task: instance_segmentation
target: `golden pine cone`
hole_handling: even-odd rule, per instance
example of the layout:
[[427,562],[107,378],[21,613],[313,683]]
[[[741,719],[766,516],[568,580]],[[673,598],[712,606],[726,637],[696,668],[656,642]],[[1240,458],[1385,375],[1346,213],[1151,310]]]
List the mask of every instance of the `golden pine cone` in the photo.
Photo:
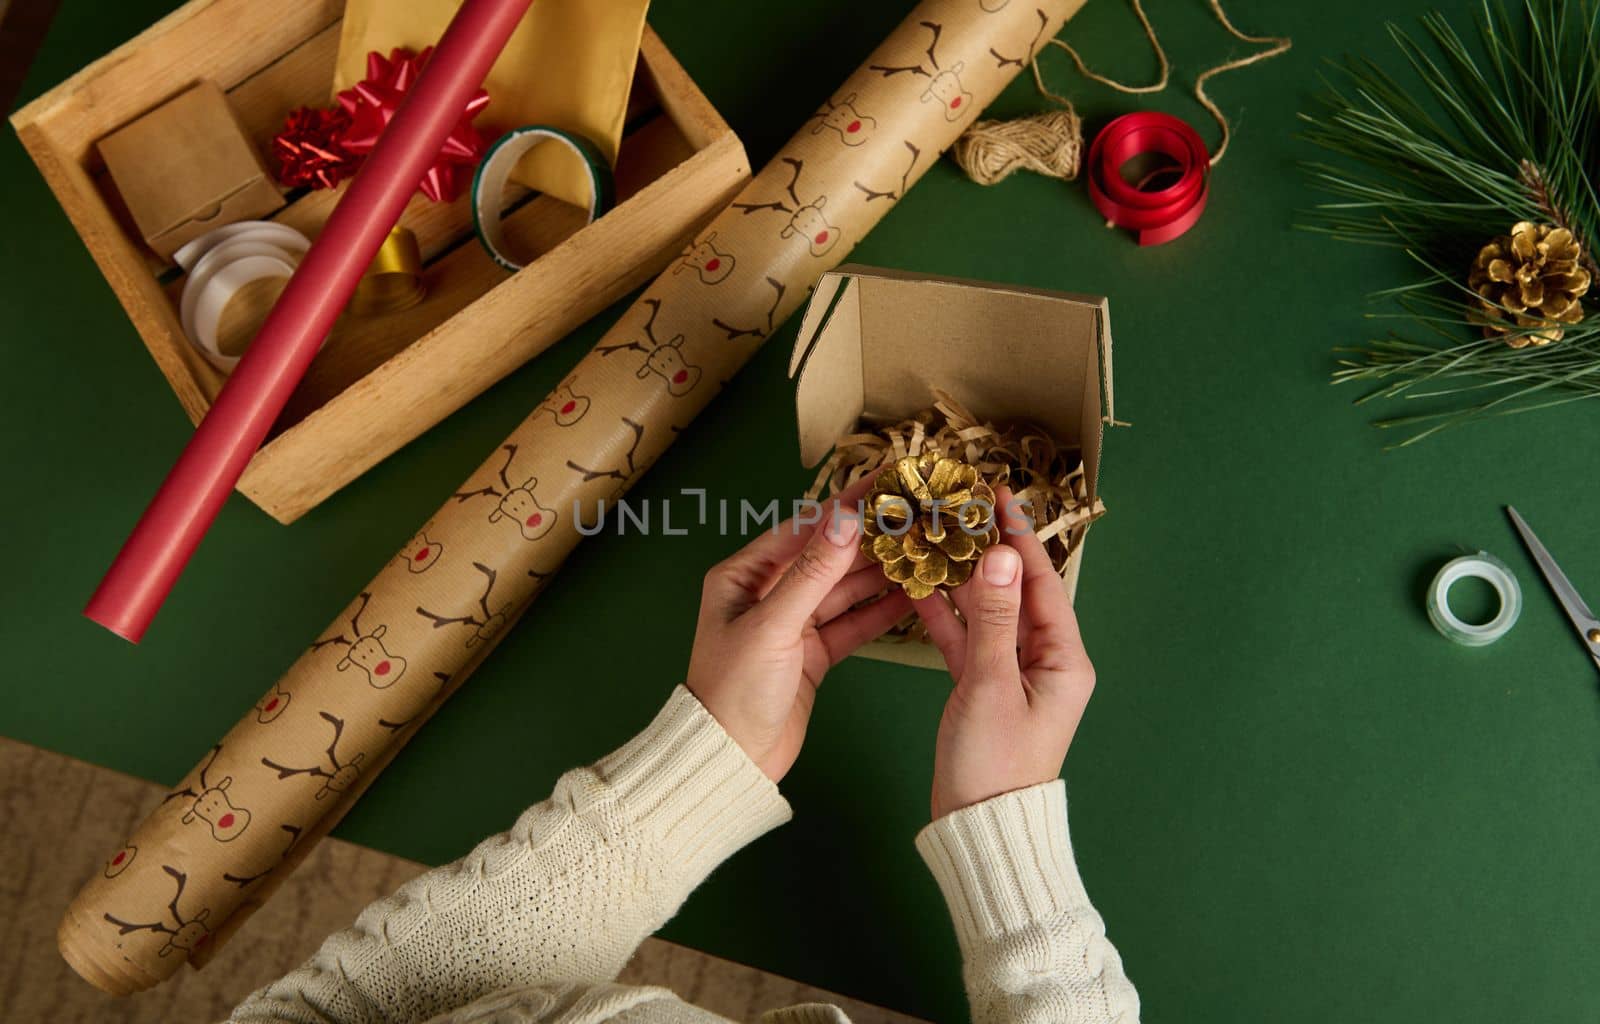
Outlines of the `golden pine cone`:
[[1505,342],[1513,348],[1553,343],[1562,339],[1565,324],[1577,324],[1585,315],[1580,298],[1589,290],[1591,275],[1582,265],[1582,249],[1570,229],[1525,221],[1517,223],[1508,235],[1494,239],[1480,250],[1469,273],[1468,286],[1479,296],[1477,318],[1483,321],[1486,336],[1508,333],[1515,328],[1538,328],[1530,333],[1507,337]]
[[939,587],[953,588],[967,582],[982,551],[1001,539],[995,520],[995,494],[973,465],[929,451],[919,456],[906,456],[880,472],[865,499],[862,551],[871,559],[881,564],[887,578],[900,584],[911,599],[927,598]]

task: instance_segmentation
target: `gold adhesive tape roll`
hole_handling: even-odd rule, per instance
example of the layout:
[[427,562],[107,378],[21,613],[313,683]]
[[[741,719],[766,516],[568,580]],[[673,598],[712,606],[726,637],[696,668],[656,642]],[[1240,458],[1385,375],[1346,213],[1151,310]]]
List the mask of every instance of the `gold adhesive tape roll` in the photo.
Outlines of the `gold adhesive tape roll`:
[[358,284],[349,305],[349,310],[356,315],[369,315],[404,310],[419,303],[426,293],[422,275],[422,258],[417,236],[409,229],[397,225],[391,230]]
[[815,113],[777,156],[646,291],[563,382],[468,480],[117,851],[72,903],[57,935],[61,952],[81,975],[107,991],[128,992],[156,984],[187,961],[202,962],[330,827],[427,715],[473,670],[580,540],[573,511],[591,523],[599,503],[617,498],[644,472],[807,295],[822,273],[835,267],[1076,10],[1082,0],[926,0]]

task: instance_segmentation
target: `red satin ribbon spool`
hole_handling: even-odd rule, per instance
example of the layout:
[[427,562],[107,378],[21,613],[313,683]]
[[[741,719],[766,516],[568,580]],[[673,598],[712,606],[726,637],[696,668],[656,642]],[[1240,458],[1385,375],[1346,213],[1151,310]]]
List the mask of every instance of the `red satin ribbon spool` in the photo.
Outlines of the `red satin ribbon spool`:
[[[1140,112],[1117,117],[1095,136],[1088,153],[1088,184],[1091,199],[1110,225],[1136,230],[1140,246],[1164,244],[1182,235],[1198,221],[1205,208],[1209,183],[1209,155],[1197,132],[1183,120],[1164,113]],[[1148,154],[1161,154],[1176,162],[1178,180],[1167,188],[1144,192],[1122,178],[1121,169],[1132,158]]]

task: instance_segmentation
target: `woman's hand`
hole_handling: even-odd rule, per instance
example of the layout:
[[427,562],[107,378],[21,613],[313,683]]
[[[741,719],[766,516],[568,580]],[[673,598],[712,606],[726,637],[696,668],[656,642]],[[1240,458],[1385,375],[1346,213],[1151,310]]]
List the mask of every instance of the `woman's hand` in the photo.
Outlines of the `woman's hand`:
[[860,521],[855,505],[870,484],[870,478],[825,504],[819,524],[805,525],[790,519],[710,570],[706,576],[686,686],[765,774],[775,782],[781,780],[798,756],[818,688],[826,670],[911,611],[911,603],[899,588],[860,607],[856,605],[892,587],[879,566],[859,554]]
[[950,593],[960,619],[940,593],[914,603],[930,637],[942,653],[956,683],[943,713],[937,739],[932,801],[934,819],[992,797],[1057,778],[1094,684],[1094,672],[1082,643],[1072,606],[1043,546],[1008,490],[997,490],[997,515],[1002,527],[1002,542],[985,551],[970,581]]

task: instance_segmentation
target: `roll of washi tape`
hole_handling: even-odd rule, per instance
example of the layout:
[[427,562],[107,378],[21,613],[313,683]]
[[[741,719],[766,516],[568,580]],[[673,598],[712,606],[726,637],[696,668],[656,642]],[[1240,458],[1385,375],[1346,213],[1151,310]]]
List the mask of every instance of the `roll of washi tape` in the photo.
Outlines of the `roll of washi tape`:
[[[1442,635],[1460,644],[1471,646],[1482,646],[1495,642],[1510,631],[1520,615],[1522,600],[1520,587],[1515,576],[1504,562],[1486,552],[1481,551],[1476,554],[1456,558],[1445,564],[1435,577],[1428,591],[1427,610],[1431,622]],[[1449,589],[1459,580],[1470,577],[1485,580],[1495,590],[1500,602],[1499,610],[1491,620],[1482,624],[1469,624],[1460,619],[1451,609],[1448,602]]]
[[281,224],[256,221],[226,225],[194,240],[174,255],[176,260],[189,271],[179,301],[180,323],[187,337],[219,371],[231,372],[242,356],[223,352],[218,341],[221,318],[230,300],[242,289],[258,280],[290,277],[310,246],[310,241],[300,232]]
[[224,268],[236,261],[248,257],[272,257],[286,262],[292,267],[297,266],[309,243],[303,236],[298,236],[298,242],[289,239],[275,240],[263,234],[248,233],[236,236],[208,250],[196,261],[187,278],[179,302],[180,323],[190,340],[197,340],[198,329],[195,319],[195,311],[201,297],[211,286],[209,282]]
[[[1136,230],[1140,246],[1168,243],[1188,231],[1199,219],[1204,210],[1209,188],[1209,155],[1197,132],[1183,120],[1163,113],[1141,112],[1120,116],[1105,126],[1092,141],[1088,158],[1089,192],[1092,201],[1110,225]],[[1174,183],[1148,192],[1125,180],[1121,170],[1131,159],[1155,153],[1176,162]]]
[[407,228],[396,226],[390,233],[358,285],[349,307],[351,312],[364,315],[404,310],[420,302],[426,293],[422,272],[422,258],[417,235]]
[[257,281],[276,278],[287,280],[294,272],[296,264],[276,256],[266,255],[246,255],[221,266],[200,292],[194,308],[194,331],[190,338],[217,368],[230,373],[243,355],[225,353],[220,346],[219,335],[223,312],[241,290]]
[[310,247],[309,239],[301,232],[284,224],[272,221],[253,220],[236,222],[216,228],[190,241],[174,253],[174,260],[184,271],[193,273],[201,259],[213,250],[230,241],[245,239],[275,244],[281,248],[302,254]]
[[524,155],[539,145],[552,142],[570,149],[579,156],[588,172],[591,186],[587,220],[591,223],[614,203],[614,183],[609,165],[597,145],[578,135],[548,126],[533,125],[512,130],[495,142],[481,162],[474,178],[472,193],[472,206],[476,231],[480,241],[497,264],[513,273],[524,266],[508,254],[503,225],[503,193],[513,171]]

